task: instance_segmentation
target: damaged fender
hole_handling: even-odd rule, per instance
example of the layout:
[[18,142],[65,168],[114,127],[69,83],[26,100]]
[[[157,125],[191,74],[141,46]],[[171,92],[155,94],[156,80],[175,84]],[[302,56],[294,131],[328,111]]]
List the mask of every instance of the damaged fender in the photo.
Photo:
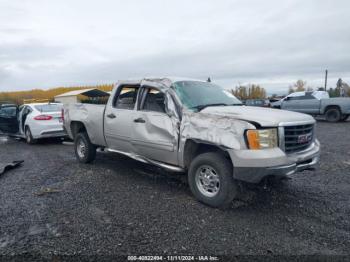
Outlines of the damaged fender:
[[179,161],[181,166],[184,167],[184,151],[187,140],[201,141],[201,142],[217,146],[227,151],[245,149],[246,147],[243,138],[245,129],[255,129],[256,127],[251,123],[227,116],[204,113],[197,113],[186,111],[184,109],[180,130],[180,157]]

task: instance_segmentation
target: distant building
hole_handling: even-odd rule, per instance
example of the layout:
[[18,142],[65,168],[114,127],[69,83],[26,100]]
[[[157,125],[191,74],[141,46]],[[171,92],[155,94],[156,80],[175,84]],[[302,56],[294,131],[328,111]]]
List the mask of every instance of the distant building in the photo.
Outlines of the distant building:
[[61,94],[54,97],[54,101],[57,102],[65,104],[78,103],[82,102],[82,101],[90,98],[91,99],[109,96],[110,94],[107,92],[102,91],[98,89],[79,89],[81,90],[76,90]]

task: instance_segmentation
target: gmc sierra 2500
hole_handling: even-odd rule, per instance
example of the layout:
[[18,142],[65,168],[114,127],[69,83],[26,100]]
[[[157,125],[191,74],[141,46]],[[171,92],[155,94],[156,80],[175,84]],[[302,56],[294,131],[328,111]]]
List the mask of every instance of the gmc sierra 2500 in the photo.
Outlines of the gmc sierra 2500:
[[74,104],[64,106],[64,125],[69,135],[75,142],[76,157],[80,162],[87,163],[94,160],[97,146],[103,148],[107,151],[121,153],[137,160],[159,166],[169,170],[183,172],[188,175],[188,181],[192,192],[199,201],[214,207],[222,207],[227,205],[236,197],[238,181],[257,183],[267,176],[285,177],[302,170],[314,168],[318,161],[320,152],[320,145],[315,136],[315,120],[310,116],[304,114],[274,109],[243,106],[241,102],[228,91],[212,83],[196,80],[168,78],[146,78],[138,81],[119,81],[115,87],[106,106],[102,105]]

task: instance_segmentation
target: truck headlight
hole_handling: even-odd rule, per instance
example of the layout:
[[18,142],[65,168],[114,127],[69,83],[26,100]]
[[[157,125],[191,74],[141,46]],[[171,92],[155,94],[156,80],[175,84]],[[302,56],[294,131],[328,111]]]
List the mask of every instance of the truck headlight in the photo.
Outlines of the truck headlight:
[[246,130],[246,136],[247,142],[249,149],[257,150],[258,149],[262,149],[273,148],[278,146],[278,138],[277,131],[276,127],[271,129],[250,130]]

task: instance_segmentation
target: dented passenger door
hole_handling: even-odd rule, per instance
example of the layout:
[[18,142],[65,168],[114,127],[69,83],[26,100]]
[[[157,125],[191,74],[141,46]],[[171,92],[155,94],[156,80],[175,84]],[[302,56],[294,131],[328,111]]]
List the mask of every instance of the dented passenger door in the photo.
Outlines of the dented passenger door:
[[133,120],[132,137],[132,142],[137,154],[151,159],[175,165],[178,165],[178,143],[179,121],[177,117],[168,110],[170,110],[167,105],[168,101],[171,97],[158,88],[146,86],[143,86],[140,91],[137,111]]

